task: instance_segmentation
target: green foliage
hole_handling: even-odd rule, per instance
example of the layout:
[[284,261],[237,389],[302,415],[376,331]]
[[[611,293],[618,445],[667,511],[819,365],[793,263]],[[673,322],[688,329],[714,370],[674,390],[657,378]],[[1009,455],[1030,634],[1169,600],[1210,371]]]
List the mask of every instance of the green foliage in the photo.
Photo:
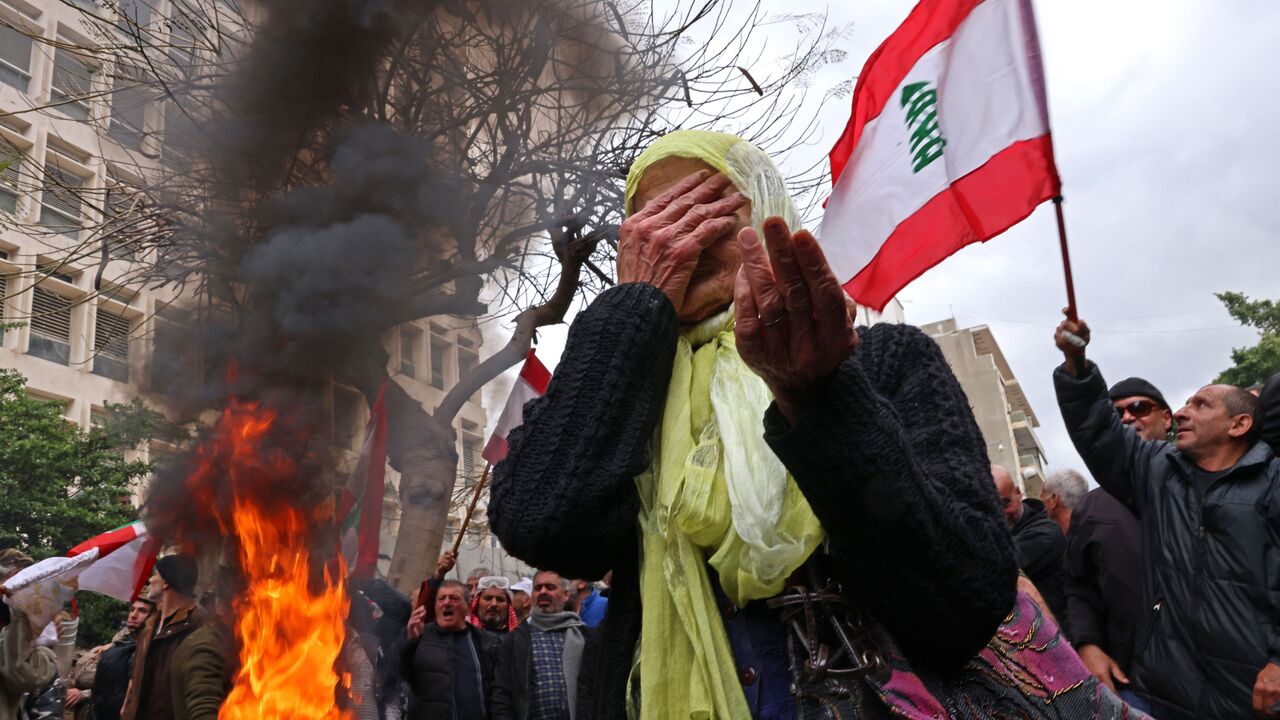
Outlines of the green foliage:
[[[176,442],[186,436],[186,430],[169,422],[164,416],[143,406],[139,400],[126,405],[108,405],[105,423],[86,432],[66,419],[62,404],[33,398],[27,393],[25,378],[15,371],[0,368],[0,498],[0,545],[18,547],[38,560],[64,553],[84,540],[134,520],[137,514],[132,502],[132,488],[152,471],[151,463],[128,459],[126,452],[152,437]],[[86,592],[79,594],[82,641],[104,642],[123,621],[124,603]]]
[[1231,352],[1234,366],[1225,370],[1217,377],[1216,382],[1246,387],[1261,383],[1280,370],[1280,302],[1269,300],[1251,300],[1243,294],[1234,292],[1225,292],[1215,294],[1232,316],[1243,325],[1258,328],[1260,336],[1258,344],[1252,347],[1236,348]]

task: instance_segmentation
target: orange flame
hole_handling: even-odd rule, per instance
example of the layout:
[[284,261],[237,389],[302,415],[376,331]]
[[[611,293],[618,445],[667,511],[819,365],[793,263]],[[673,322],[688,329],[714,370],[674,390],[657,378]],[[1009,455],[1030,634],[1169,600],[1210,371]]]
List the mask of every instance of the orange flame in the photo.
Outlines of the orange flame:
[[232,494],[229,511],[220,511],[218,521],[224,532],[237,540],[241,570],[247,588],[233,601],[234,627],[241,662],[233,686],[219,714],[220,720],[258,720],[264,718],[336,719],[353,717],[351,711],[338,706],[338,693],[349,695],[350,675],[339,676],[336,666],[345,644],[344,620],[350,603],[342,580],[346,573],[341,561],[324,566],[321,583],[313,583],[313,559],[306,541],[317,525],[333,523],[333,507],[325,506],[304,510],[278,501],[269,507],[261,485],[296,476],[296,463],[284,452],[263,447],[277,415],[254,403],[231,400],[211,441],[197,450],[197,466],[187,480],[197,500],[214,500],[217,476],[229,477]]

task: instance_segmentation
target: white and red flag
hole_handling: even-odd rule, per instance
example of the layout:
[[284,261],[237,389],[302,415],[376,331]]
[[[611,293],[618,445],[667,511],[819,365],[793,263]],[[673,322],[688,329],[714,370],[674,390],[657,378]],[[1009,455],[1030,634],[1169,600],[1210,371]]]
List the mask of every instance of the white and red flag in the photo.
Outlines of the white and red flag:
[[1053,156],[1040,52],[1030,0],[922,0],[898,29],[870,56],[855,86],[852,116],[830,155],[834,186],[822,223],[821,243],[834,271],[856,302],[880,310],[906,284],[966,245],[990,239],[1028,216],[1037,205],[1060,194],[1060,184]]
[[511,431],[522,424],[524,405],[529,401],[542,396],[546,391],[551,378],[551,373],[536,357],[535,351],[531,349],[528,354],[496,425],[493,433],[481,454],[487,462],[495,465],[508,455],[507,437]]
[[64,556],[55,556],[36,563],[10,577],[4,584],[14,594],[9,602],[25,611],[36,632],[48,624],[78,590],[94,591],[127,602],[137,598],[150,575],[155,562],[159,544],[149,535],[143,522],[137,521],[96,536],[74,547]]

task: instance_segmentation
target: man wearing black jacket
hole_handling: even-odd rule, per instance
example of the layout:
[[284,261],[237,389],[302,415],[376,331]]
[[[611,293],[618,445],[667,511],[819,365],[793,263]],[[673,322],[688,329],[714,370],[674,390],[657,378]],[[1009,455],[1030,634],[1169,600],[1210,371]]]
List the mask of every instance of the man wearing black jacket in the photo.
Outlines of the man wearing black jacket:
[[126,631],[116,637],[111,646],[102,652],[97,664],[90,696],[94,720],[119,720],[122,707],[133,666],[138,635],[155,608],[155,603],[145,598],[138,598],[131,605],[126,621]]
[[1064,613],[1064,589],[1066,541],[1059,526],[1049,517],[1042,502],[1034,499],[1024,499],[1022,492],[1006,469],[998,465],[992,465],[992,474],[1005,516],[1013,535],[1019,567],[1034,584],[1059,623]]
[[466,586],[452,579],[439,583],[434,600],[434,622],[426,623],[427,606],[420,606],[413,611],[407,626],[407,641],[401,649],[400,672],[411,689],[409,716],[415,720],[486,720],[490,715],[490,696],[498,637],[466,622]]
[[1140,621],[1131,676],[1136,692],[1151,703],[1152,714],[1162,720],[1239,719],[1277,716],[1273,709],[1280,700],[1280,541],[1275,530],[1280,524],[1280,462],[1257,436],[1258,398],[1235,386],[1213,385],[1199,389],[1174,416],[1178,426],[1175,445],[1145,440],[1120,422],[1098,367],[1084,359],[1089,333],[1086,323],[1067,320],[1060,325],[1054,339],[1067,361],[1053,373],[1060,407],[1073,442],[1098,482],[1139,516],[1147,551],[1143,581],[1144,614]]
[[[1096,678],[1119,692],[1130,703],[1145,708],[1128,687],[1134,648],[1134,632],[1144,606],[1141,596],[1143,566],[1140,522],[1130,509],[1103,488],[1096,488],[1086,494],[1074,511],[1068,538],[1066,596],[1066,624],[1069,636],[1086,666]],[[1172,412],[1162,394],[1153,384],[1142,378],[1131,377],[1113,384],[1108,395],[1122,424],[1132,428],[1141,439],[1157,442],[1166,441],[1172,425]]]

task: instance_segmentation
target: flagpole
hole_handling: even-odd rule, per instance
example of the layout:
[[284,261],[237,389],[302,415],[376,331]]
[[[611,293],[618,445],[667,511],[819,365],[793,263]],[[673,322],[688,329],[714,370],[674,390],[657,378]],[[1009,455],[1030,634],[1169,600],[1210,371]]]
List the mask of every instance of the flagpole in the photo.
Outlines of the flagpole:
[[1055,209],[1065,280],[1067,299],[1067,318],[1076,323],[1078,319],[1071,264],[1070,261],[1064,217],[1062,206],[1064,198],[1059,194],[1052,199]]
[[467,511],[462,521],[452,547],[452,553],[456,556],[460,548],[461,543],[477,505],[478,501],[487,482],[490,472],[491,465],[487,463],[477,484],[472,498]]

